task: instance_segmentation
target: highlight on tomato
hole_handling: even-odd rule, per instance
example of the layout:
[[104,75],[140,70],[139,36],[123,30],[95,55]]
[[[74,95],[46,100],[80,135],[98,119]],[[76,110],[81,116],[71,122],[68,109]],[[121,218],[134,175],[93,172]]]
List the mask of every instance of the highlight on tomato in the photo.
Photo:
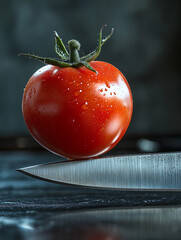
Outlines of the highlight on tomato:
[[102,45],[110,38],[113,33],[113,28],[109,35],[104,39],[102,39],[102,27],[99,34],[99,39],[97,48],[93,52],[81,57],[79,56],[80,44],[77,40],[70,40],[68,43],[69,52],[66,48],[56,31],[55,34],[55,51],[59,59],[47,58],[29,54],[20,54],[42,61],[46,65],[34,73],[29,80],[24,90],[22,105],[23,116],[30,133],[39,143],[47,149],[52,152],[70,159],[83,159],[92,158],[107,152],[113,148],[121,139],[125,133],[129,125],[131,119],[133,108],[133,103],[131,91],[127,81],[123,74],[115,67],[109,63],[101,61],[95,61],[101,50]]

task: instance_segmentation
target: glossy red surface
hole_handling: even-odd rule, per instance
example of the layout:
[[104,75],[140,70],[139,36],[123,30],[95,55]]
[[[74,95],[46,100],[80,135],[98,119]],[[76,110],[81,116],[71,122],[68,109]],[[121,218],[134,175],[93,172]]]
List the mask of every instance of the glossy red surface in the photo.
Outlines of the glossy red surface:
[[48,65],[38,70],[30,79],[25,89],[23,99],[23,113],[25,121],[30,132],[35,139],[47,149],[55,153],[66,157],[72,159],[82,158],[83,159],[97,156],[110,150],[118,143],[125,133],[129,125],[131,119],[133,106],[131,91],[125,78],[119,70],[112,65],[104,62],[94,61],[89,64],[97,71],[97,74],[84,67],[78,68],[60,68],[52,65]]

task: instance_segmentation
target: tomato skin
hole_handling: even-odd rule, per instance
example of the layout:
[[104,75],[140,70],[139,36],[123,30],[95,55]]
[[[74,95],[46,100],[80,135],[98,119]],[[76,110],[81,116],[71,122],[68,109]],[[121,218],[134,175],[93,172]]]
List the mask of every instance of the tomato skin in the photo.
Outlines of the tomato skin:
[[118,143],[125,133],[129,125],[132,116],[133,104],[131,90],[123,74],[115,67],[111,64],[99,61],[93,61],[89,64],[97,71],[97,74],[84,67],[78,68],[61,68],[51,65],[47,65],[34,73],[28,82],[24,92],[22,106],[24,119],[31,134],[39,143],[49,150],[59,155],[64,156],[70,159],[84,159],[94,157],[104,153],[110,150]]

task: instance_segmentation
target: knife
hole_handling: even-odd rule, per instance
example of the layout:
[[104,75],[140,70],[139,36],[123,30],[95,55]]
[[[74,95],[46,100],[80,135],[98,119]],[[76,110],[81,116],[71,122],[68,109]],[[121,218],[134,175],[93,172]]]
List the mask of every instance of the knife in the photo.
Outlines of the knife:
[[85,160],[76,160],[59,162],[37,165],[19,169],[17,171],[39,179],[56,183],[75,185],[86,187],[108,189],[127,190],[154,191],[181,191],[181,152],[173,152],[171,153],[163,153],[141,154],[126,155]]

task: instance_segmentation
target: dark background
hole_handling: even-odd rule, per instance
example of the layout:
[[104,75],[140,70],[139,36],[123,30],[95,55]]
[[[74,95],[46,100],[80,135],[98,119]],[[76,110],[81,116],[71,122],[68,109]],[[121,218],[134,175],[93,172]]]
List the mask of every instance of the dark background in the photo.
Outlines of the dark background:
[[132,90],[134,102],[134,108],[133,117],[127,135],[146,134],[181,134],[181,82],[180,78],[181,74],[180,65],[180,26],[181,18],[179,14],[180,6],[180,0],[174,0],[170,1],[166,0],[114,0],[110,1],[102,0],[98,1],[73,0],[46,0],[42,1],[32,0],[21,0],[17,1],[9,0],[0,0],[0,52],[1,56],[0,73],[0,137],[6,137],[27,136],[29,134],[24,122],[21,110],[21,103],[23,90],[29,78],[42,64],[34,60],[17,56],[20,52],[33,53],[43,56],[55,56],[54,51],[54,40],[53,31],[56,30],[62,38],[65,44],[70,39],[74,38],[80,41],[82,46],[81,53],[87,53],[95,49],[100,28],[104,23],[109,26],[103,31],[106,36],[114,26],[115,31],[112,37],[104,46],[98,60],[102,60],[111,63],[121,70],[126,77]]
[[[30,136],[23,119],[21,105],[23,90],[29,78],[42,64],[34,60],[17,56],[21,52],[32,53],[42,56],[54,56],[54,40],[53,31],[56,30],[63,39],[64,43],[73,38],[79,40],[82,46],[81,53],[87,53],[95,49],[100,28],[104,24],[108,25],[104,32],[106,36],[114,26],[115,31],[112,37],[103,47],[101,54],[98,59],[111,63],[121,70],[126,77],[132,90],[134,103],[134,109],[132,121],[126,135],[114,149],[107,155],[138,152],[181,151],[181,106],[180,31],[181,19],[180,10],[181,0],[46,0],[0,0],[0,239],[6,240],[61,239],[95,239],[98,232],[101,239],[153,239],[157,240],[180,239],[181,213],[181,192],[154,192],[136,191],[132,192],[99,190],[60,185],[37,180],[19,173],[15,169],[33,165],[62,160],[62,158],[42,149]],[[168,174],[170,175],[173,167],[171,163]],[[165,154],[165,159],[171,160],[170,156]],[[91,209],[90,213],[85,211]]]

